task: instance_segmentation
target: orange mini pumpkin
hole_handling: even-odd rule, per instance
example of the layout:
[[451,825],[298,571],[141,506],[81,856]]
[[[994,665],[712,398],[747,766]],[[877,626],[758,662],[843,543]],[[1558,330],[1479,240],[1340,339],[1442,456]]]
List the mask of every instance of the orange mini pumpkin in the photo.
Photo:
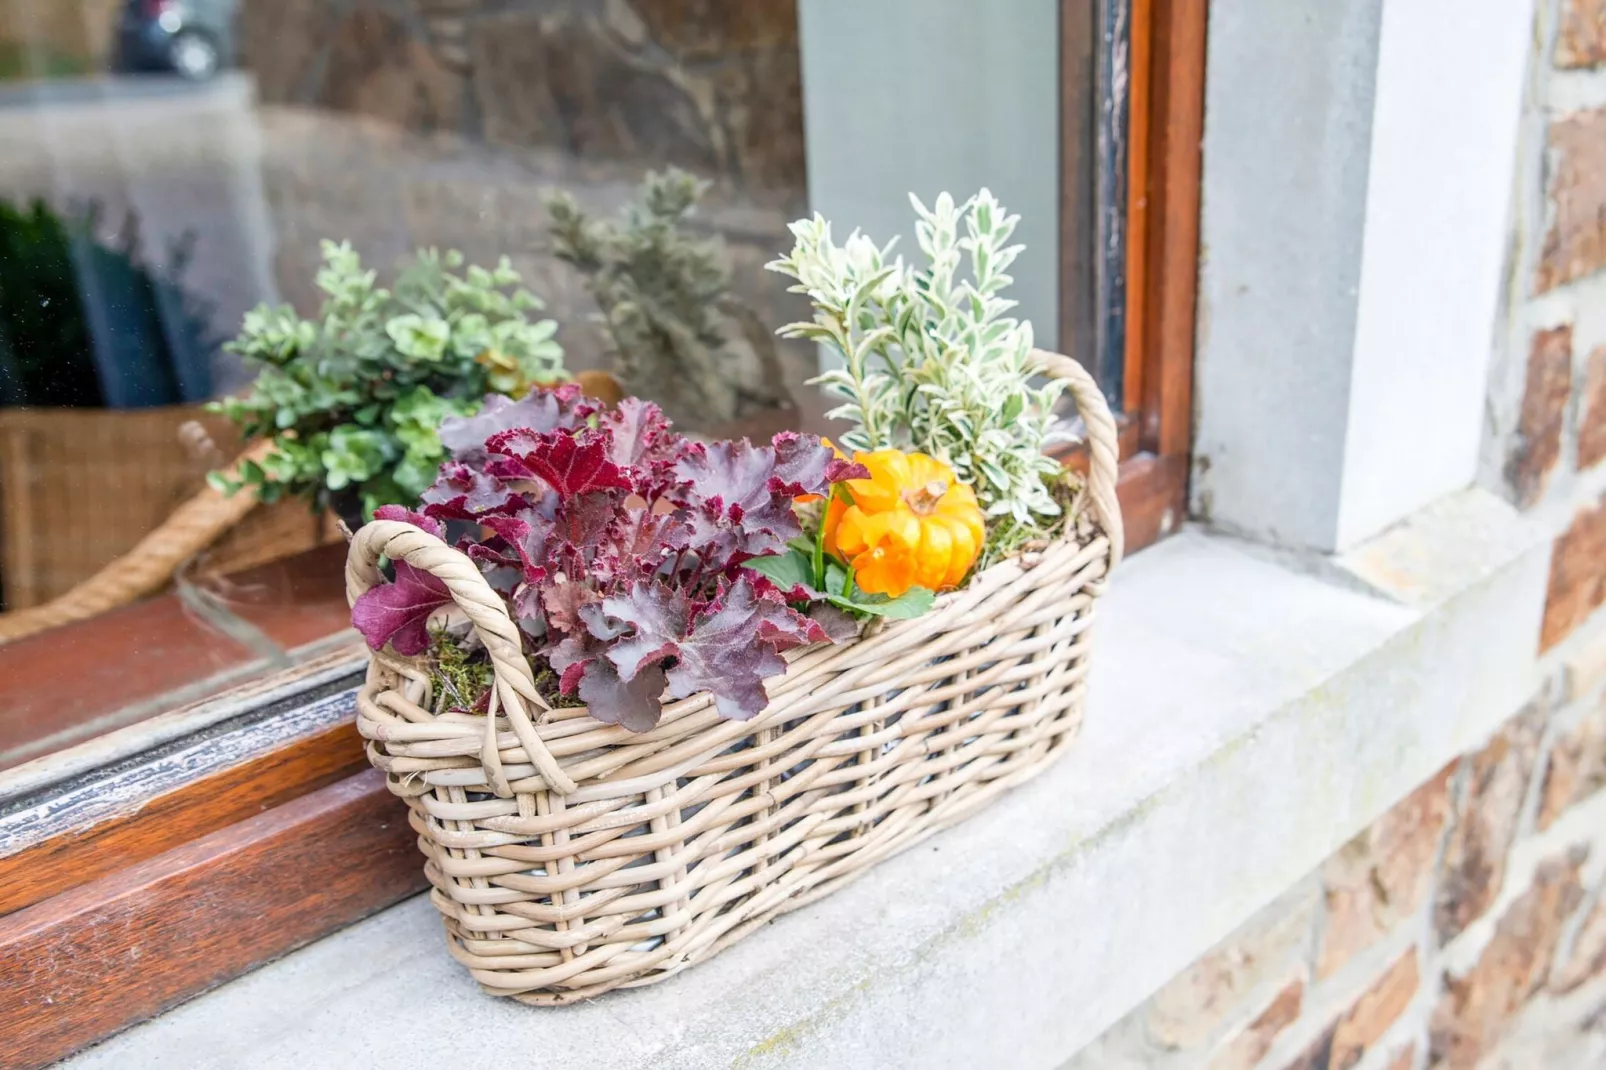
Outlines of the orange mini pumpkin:
[[854,461],[867,467],[871,478],[844,481],[850,500],[837,493],[829,502],[824,520],[824,549],[849,564],[859,590],[896,597],[917,586],[938,590],[957,586],[975,562],[985,539],[985,521],[973,489],[958,481],[950,466],[925,454],[886,449],[854,454]]

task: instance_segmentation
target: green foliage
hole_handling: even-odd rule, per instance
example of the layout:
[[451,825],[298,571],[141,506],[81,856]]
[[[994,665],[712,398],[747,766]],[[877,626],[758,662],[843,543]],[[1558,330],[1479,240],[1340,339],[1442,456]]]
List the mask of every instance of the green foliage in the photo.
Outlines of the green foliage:
[[[547,203],[556,255],[579,269],[601,312],[600,321],[611,343],[617,376],[627,393],[656,401],[679,427],[696,429],[719,425],[756,411],[781,407],[789,402],[773,340],[754,315],[729,293],[730,274],[720,242],[690,237],[685,228],[708,184],[673,167],[662,173],[650,172],[618,221],[599,220],[584,214],[568,193],[554,194]],[[730,344],[734,333],[746,340],[757,359],[757,375],[745,374],[742,354]]]
[[[842,355],[843,364],[813,380],[845,401],[829,415],[856,423],[839,441],[852,449],[919,449],[952,465],[960,479],[972,485],[989,517],[1008,517],[1014,530],[1042,529],[1062,512],[1050,489],[1061,477],[1059,464],[1044,455],[1044,447],[1059,439],[1052,410],[1064,384],[1033,387],[1027,362],[1033,345],[1030,324],[1004,315],[1017,303],[999,296],[1012,280],[1006,271],[1023,247],[1007,243],[1017,223],[985,188],[960,206],[945,192],[930,210],[912,195],[918,241],[927,263],[917,269],[856,231],[841,246],[832,241],[830,224],[819,215],[791,224],[795,249],[768,267],[798,280],[790,290],[807,295],[816,308],[813,321],[786,325],[781,335],[824,343]],[[969,278],[959,278],[961,265],[969,267]]]
[[295,493],[348,515],[360,509],[365,517],[384,504],[412,502],[433,482],[444,454],[436,429],[446,416],[473,414],[487,391],[520,396],[532,386],[565,379],[554,320],[531,321],[526,313],[543,307],[504,258],[495,269],[467,266],[460,252],[421,251],[387,291],[348,245],[325,241],[317,284],[326,296],[318,321],[302,320],[289,306],[259,307],[246,315],[240,336],[228,348],[261,370],[250,392],[214,405],[238,424],[247,438],[270,436],[277,447],[261,465],[246,465],[235,483],[214,472],[214,483],[227,490],[248,484],[260,487],[266,500]]

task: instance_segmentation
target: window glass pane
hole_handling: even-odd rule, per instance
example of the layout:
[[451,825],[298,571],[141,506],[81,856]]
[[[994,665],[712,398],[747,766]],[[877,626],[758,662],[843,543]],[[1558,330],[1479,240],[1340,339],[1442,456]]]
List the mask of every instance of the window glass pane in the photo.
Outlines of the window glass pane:
[[[6,614],[0,617],[0,768],[349,644],[336,513],[356,503],[334,491],[315,509],[296,499],[255,507],[203,490],[205,472],[226,465],[251,444],[203,403],[248,388],[253,369],[225,347],[255,305],[286,303],[304,318],[320,315],[320,243],[346,240],[387,286],[418,249],[460,250],[468,264],[492,267],[504,256],[554,320],[568,370],[604,369],[703,433],[765,435],[790,426],[825,432],[828,401],[806,382],[823,359],[813,346],[773,339],[773,329],[809,311],[764,264],[791,245],[786,223],[813,209],[915,253],[907,194],[965,196],[986,185],[1022,217],[1015,292],[1041,343],[1091,362],[1096,335],[1093,212],[1098,37],[1093,3],[1019,0],[988,6],[964,0],[386,0],[0,0],[0,585]],[[730,297],[707,309],[694,347],[625,346],[599,324],[599,299],[556,251],[547,197],[561,189],[591,218],[618,219],[649,170],[674,166],[708,183],[686,234],[720,242]],[[1064,166],[1062,128],[1086,149]]]

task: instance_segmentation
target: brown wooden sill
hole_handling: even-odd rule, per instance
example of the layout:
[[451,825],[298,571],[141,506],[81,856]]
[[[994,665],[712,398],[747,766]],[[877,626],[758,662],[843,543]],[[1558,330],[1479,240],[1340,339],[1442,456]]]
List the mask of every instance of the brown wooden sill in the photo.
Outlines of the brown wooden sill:
[[381,774],[367,771],[0,919],[0,1067],[41,1067],[422,889],[422,864],[403,807],[386,791]]
[[354,722],[343,720],[285,736],[266,724],[255,734],[266,737],[233,764],[194,777],[150,775],[150,794],[134,798],[117,813],[75,821],[70,808],[51,814],[41,835],[29,836],[21,813],[0,818],[0,912],[3,916],[209,835],[368,768]]

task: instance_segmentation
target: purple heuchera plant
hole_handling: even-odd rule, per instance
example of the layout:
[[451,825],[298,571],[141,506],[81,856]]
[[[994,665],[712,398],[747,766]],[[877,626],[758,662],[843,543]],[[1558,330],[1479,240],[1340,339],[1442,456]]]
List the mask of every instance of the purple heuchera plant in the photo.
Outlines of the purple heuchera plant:
[[[564,694],[580,698],[598,719],[643,732],[658,723],[663,695],[679,698],[707,690],[723,716],[739,720],[753,717],[768,701],[762,680],[784,671],[783,650],[852,633],[850,621],[820,605],[805,614],[793,606],[814,600],[808,589],[782,590],[743,562],[782,551],[801,531],[792,506],[795,497],[824,494],[835,481],[868,476],[863,467],[843,461],[815,437],[783,432],[767,447],[741,441],[701,444],[677,434],[655,405],[630,398],[606,413],[567,385],[534,392],[519,402],[492,396],[476,416],[446,420],[440,436],[452,455],[423,497],[422,513],[387,506],[375,517],[410,522],[439,536],[446,521],[467,521],[483,534],[457,543],[505,599],[532,655],[548,661]],[[436,578],[398,562],[395,581],[364,593],[353,608],[353,623],[376,650],[390,643],[399,654],[416,655],[428,647],[427,618],[451,599]]]

